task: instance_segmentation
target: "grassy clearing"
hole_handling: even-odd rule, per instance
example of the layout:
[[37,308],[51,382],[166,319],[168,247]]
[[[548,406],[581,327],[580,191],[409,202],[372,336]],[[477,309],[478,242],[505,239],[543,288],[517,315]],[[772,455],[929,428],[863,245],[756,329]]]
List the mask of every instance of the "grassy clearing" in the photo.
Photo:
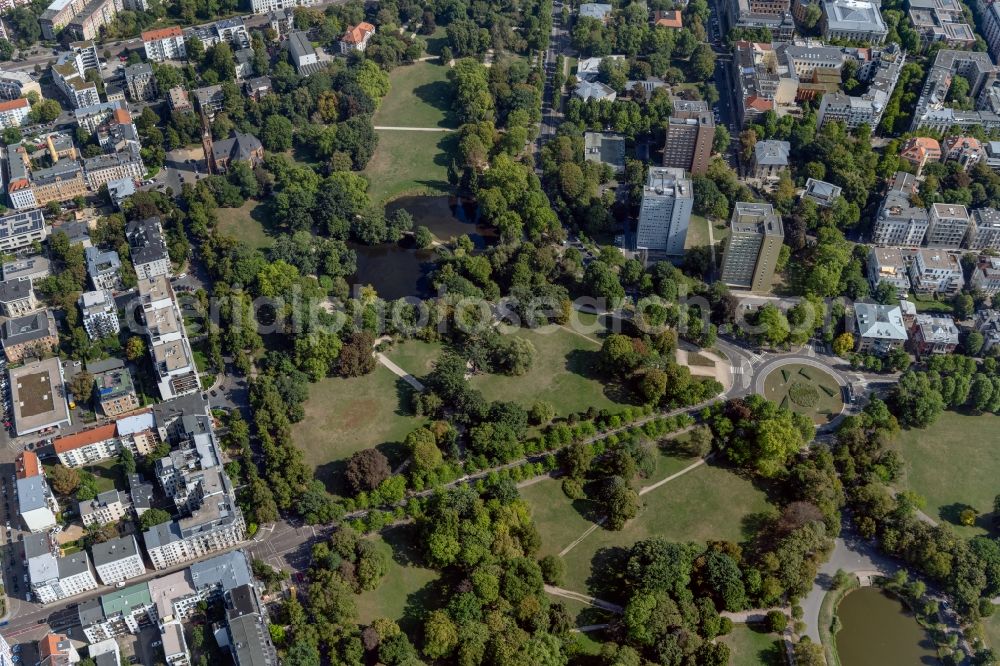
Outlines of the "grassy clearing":
[[536,350],[535,360],[529,373],[519,377],[496,375],[477,375],[471,379],[472,386],[482,391],[488,400],[514,400],[527,407],[537,400],[544,400],[552,403],[558,415],[564,416],[570,413],[585,410],[589,407],[615,409],[623,406],[627,397],[618,394],[601,380],[596,371],[597,356],[600,346],[595,338],[557,327],[547,327],[537,330],[519,330],[514,333],[531,341]]
[[719,639],[730,647],[730,666],[780,666],[785,663],[784,650],[780,639],[776,634],[766,632],[763,628],[752,625],[734,625],[733,630],[725,636]]
[[426,46],[425,53],[428,55],[440,55],[442,48],[448,44],[446,29],[444,26],[436,26],[434,32],[429,35],[424,35],[420,36],[426,41]]
[[[709,539],[739,541],[745,539],[750,526],[747,519],[750,515],[766,511],[769,505],[763,492],[755,488],[748,480],[720,467],[704,465],[643,496],[640,514],[621,531],[615,532],[599,528],[590,534],[564,556],[567,573],[564,588],[600,593],[600,580],[590,580],[592,567],[601,563],[615,548],[628,548],[637,541],[653,536],[661,536],[676,541],[704,542]],[[522,497],[528,502],[542,538],[541,555],[557,553],[582,535],[592,524],[588,518],[594,518],[591,502],[573,501],[562,494],[559,480],[546,480],[521,490]],[[691,463],[676,457],[669,462],[661,460],[656,475],[661,479]],[[658,478],[642,483],[647,486]]]
[[[905,461],[905,480],[903,486],[918,493],[926,499],[926,512],[933,518],[951,523],[963,536],[989,533],[994,515],[992,513],[993,499],[998,491],[996,480],[1000,475],[1000,458],[996,454],[997,432],[1000,427],[1000,418],[989,414],[973,416],[946,411],[928,429],[904,431],[899,438],[902,455]],[[960,526],[958,519],[960,512],[968,506],[982,513],[973,527]]]
[[384,203],[404,195],[434,195],[447,193],[451,188],[447,180],[447,170],[457,139],[454,133],[378,130],[379,140],[377,149],[363,173],[370,182],[369,192],[374,202]]
[[[553,595],[548,595],[549,601],[553,603],[561,603],[567,610],[570,616],[574,621],[574,626],[579,627],[598,624],[605,624],[614,620],[616,616],[609,612],[592,606],[584,602]],[[600,636],[600,632],[594,632],[594,636]]]
[[384,353],[387,358],[414,376],[419,378],[428,374],[433,368],[434,363],[442,352],[442,345],[438,343],[431,343],[418,340],[409,340],[396,344],[388,351]]
[[266,218],[266,208],[265,204],[249,199],[244,205],[238,208],[219,208],[215,210],[218,220],[218,229],[227,235],[237,238],[253,248],[262,249],[270,247],[273,241],[265,229],[264,222]]
[[452,87],[447,78],[448,68],[433,62],[420,62],[396,68],[390,73],[390,92],[383,100],[373,120],[375,126],[427,127],[456,128],[457,124],[451,114]]
[[409,402],[412,389],[402,380],[383,366],[379,364],[373,373],[359,378],[326,378],[310,386],[310,396],[305,405],[305,418],[293,427],[292,438],[303,451],[305,462],[315,467],[317,476],[334,492],[344,492],[342,474],[350,455],[365,448],[378,447],[395,466],[404,459],[401,442],[407,433],[420,425],[421,420],[410,415]]
[[920,313],[926,312],[952,314],[954,309],[950,302],[938,300],[933,296],[927,296],[911,293],[909,299],[914,303],[916,310]]
[[709,227],[710,221],[704,217],[692,214],[689,225],[685,243],[685,248],[706,247],[710,245]]
[[420,555],[414,545],[416,541],[415,526],[405,525],[389,529],[374,539],[378,547],[390,557],[391,563],[387,573],[376,590],[364,592],[357,597],[358,616],[361,624],[370,624],[375,618],[384,617],[397,621],[403,630],[413,639],[418,638],[423,617],[426,612],[435,608],[435,599],[440,597],[432,591],[438,576],[437,572],[422,566]]
[[840,387],[830,374],[814,367],[800,364],[790,364],[771,371],[764,380],[765,397],[796,412],[811,417],[816,424],[827,423],[840,414],[843,404]]
[[994,614],[988,618],[982,620],[984,637],[987,645],[995,650],[1000,649],[1000,613],[994,612]]

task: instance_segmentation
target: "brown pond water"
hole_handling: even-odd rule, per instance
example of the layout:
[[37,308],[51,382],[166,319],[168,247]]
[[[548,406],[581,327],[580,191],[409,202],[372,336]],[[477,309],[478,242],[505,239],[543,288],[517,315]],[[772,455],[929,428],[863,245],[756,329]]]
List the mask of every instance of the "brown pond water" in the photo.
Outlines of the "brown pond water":
[[836,611],[843,628],[836,634],[836,644],[841,666],[904,666],[939,664],[932,640],[902,603],[874,587],[866,587],[846,594]]

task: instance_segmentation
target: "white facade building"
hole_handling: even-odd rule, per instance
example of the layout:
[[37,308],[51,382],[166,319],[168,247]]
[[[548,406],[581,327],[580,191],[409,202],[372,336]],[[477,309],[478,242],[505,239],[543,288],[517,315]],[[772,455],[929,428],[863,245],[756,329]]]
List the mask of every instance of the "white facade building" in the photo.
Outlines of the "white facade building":
[[92,546],[92,555],[97,573],[102,583],[106,585],[111,585],[143,575],[146,570],[134,536],[129,535]]

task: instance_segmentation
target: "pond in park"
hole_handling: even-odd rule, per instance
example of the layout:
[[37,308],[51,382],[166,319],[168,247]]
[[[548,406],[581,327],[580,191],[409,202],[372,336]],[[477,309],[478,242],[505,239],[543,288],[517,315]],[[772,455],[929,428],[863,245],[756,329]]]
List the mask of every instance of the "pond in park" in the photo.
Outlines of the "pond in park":
[[[357,271],[350,281],[352,285],[372,285],[382,298],[390,300],[408,296],[425,297],[430,294],[429,273],[433,269],[434,249],[416,249],[411,236],[406,236],[399,242],[370,246],[354,243],[348,244],[357,253]],[[396,210],[403,209],[413,215],[413,227],[426,226],[438,240],[447,241],[465,233],[479,250],[497,241],[494,228],[477,224],[476,203],[449,196],[423,197],[414,196],[397,199],[386,206],[386,215],[390,217]]]
[[847,594],[841,602],[836,611],[842,627],[836,635],[836,644],[841,666],[884,666],[888,664],[901,664],[914,665],[939,663],[931,638],[901,602],[874,587],[865,587]]

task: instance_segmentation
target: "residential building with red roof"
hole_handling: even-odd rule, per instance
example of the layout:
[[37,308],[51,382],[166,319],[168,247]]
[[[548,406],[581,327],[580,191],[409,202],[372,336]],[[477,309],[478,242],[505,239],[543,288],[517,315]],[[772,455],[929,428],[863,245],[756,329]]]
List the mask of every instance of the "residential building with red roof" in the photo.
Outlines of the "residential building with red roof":
[[15,127],[20,127],[28,117],[30,110],[30,104],[26,98],[21,98],[13,100],[0,102],[0,128],[5,129]]
[[141,36],[143,41],[146,55],[148,60],[158,62],[166,60],[182,60],[187,58],[184,36],[181,28],[177,26],[143,32]]
[[340,41],[340,49],[342,54],[348,54],[353,51],[364,52],[367,47],[369,41],[375,33],[375,27],[371,24],[367,22],[362,22],[357,25],[349,28]]

